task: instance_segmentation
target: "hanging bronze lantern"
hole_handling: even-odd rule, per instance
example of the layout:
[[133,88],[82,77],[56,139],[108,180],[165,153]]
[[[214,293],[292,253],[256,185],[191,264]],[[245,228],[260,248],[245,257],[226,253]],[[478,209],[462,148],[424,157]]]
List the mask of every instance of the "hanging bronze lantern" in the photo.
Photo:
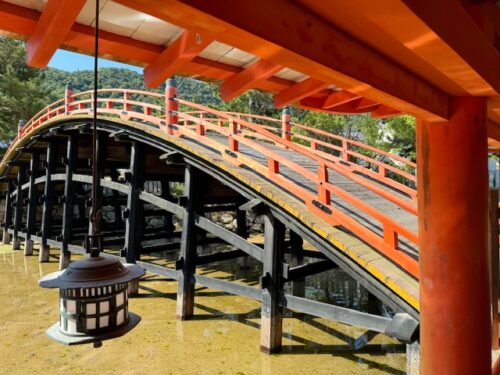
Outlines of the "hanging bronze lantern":
[[140,320],[139,316],[128,311],[128,283],[144,275],[146,270],[134,264],[123,264],[117,259],[99,256],[91,256],[87,258],[71,263],[67,269],[49,274],[39,280],[39,286],[47,288],[60,288],[60,317],[59,322],[50,327],[46,332],[49,337],[66,345],[72,345],[88,343],[94,343],[94,347],[100,347],[102,341],[124,335],[138,324]]

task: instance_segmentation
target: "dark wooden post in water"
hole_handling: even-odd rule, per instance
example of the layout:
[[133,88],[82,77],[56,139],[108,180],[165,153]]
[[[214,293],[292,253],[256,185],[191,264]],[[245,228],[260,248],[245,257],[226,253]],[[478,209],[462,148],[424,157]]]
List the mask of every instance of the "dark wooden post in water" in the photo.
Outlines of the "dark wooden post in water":
[[[173,215],[169,212],[166,212],[164,216],[165,226],[167,234],[167,238],[172,238],[174,231]],[[161,197],[169,201],[173,200],[172,199],[169,182],[168,178],[163,178],[161,181]]]
[[8,183],[8,187],[5,199],[5,213],[3,233],[2,244],[9,244],[11,240],[11,237],[8,231],[12,223],[12,200],[11,193],[13,192],[14,186],[13,181],[9,179]]
[[[236,219],[236,233],[241,237],[247,239],[248,237],[248,233],[246,215],[246,211],[241,210],[237,208],[235,213]],[[249,268],[249,260],[248,256],[243,256],[240,261],[240,268],[245,270]]]
[[[296,233],[290,230],[290,238],[291,260],[291,266],[294,267],[303,264],[303,239]],[[301,278],[296,280],[292,281],[292,294],[296,296],[303,297],[305,296],[305,278]]]
[[264,240],[263,263],[263,275],[261,281],[263,289],[263,295],[261,313],[261,327],[260,348],[263,353],[273,353],[281,351],[282,331],[282,321],[283,309],[280,305],[280,301],[283,291],[282,263],[284,252],[285,226],[270,213],[263,215],[264,221]]
[[71,238],[71,234],[73,222],[75,187],[73,180],[73,174],[75,170],[78,153],[78,142],[79,138],[77,134],[72,134],[68,136],[67,147],[67,155],[64,161],[66,166],[65,179],[63,209],[62,235],[62,243],[59,264],[59,269],[61,270],[67,267],[71,259],[71,253],[68,249],[68,244]]
[[35,184],[35,180],[38,176],[39,160],[39,155],[38,151],[34,151],[32,154],[30,165],[28,201],[27,217],[26,222],[26,237],[24,251],[24,255],[33,255],[33,241],[31,238],[35,228],[36,214],[36,209],[38,201],[37,194],[37,188]]
[[47,239],[50,234],[50,228],[52,220],[53,192],[53,188],[51,178],[55,168],[56,148],[54,142],[49,142],[47,149],[45,171],[46,180],[45,181],[43,203],[41,233],[41,240],[39,256],[39,262],[48,262],[50,254],[50,248],[47,243]]
[[190,319],[193,315],[194,306],[195,286],[192,282],[192,276],[195,274],[197,253],[197,235],[198,231],[195,222],[195,218],[196,212],[202,204],[201,199],[202,176],[200,171],[194,167],[187,165],[185,170],[184,197],[186,199],[184,213],[182,229],[180,255],[178,263],[181,265],[181,271],[178,282],[177,305],[177,309],[176,314],[178,319],[183,320]]
[[13,236],[12,245],[13,250],[19,250],[21,242],[19,236],[18,238],[18,233],[21,228],[22,223],[23,207],[23,194],[22,187],[26,171],[26,167],[23,165],[19,165],[18,169],[17,182],[17,192],[15,204],[14,232]]
[[[96,198],[97,202],[96,206],[98,209],[102,208],[103,192],[100,182],[104,175],[105,150],[106,150],[107,137],[105,133],[98,132],[97,136],[96,145],[96,156],[98,184]],[[96,221],[97,225],[100,226],[102,219],[102,212],[98,212],[98,217]],[[93,224],[91,220],[89,220],[89,229],[88,233],[91,234],[93,233],[92,228]],[[96,232],[100,233],[100,228],[96,228],[99,230]],[[89,159],[89,165],[92,164]],[[89,215],[92,215],[91,211]],[[104,241],[104,238],[101,239]]]
[[128,263],[133,263],[140,258],[142,235],[143,205],[139,198],[140,191],[143,185],[144,167],[144,153],[143,146],[138,142],[132,142],[131,149],[129,182],[129,192],[127,200],[127,206],[124,212],[125,226],[125,242],[123,251]]

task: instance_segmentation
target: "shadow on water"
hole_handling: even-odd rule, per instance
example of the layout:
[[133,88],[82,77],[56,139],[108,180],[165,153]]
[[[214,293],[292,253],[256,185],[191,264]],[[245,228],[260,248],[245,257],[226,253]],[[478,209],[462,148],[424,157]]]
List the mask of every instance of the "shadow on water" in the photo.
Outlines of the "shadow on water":
[[[404,353],[406,349],[405,345],[397,343],[379,344],[370,343],[379,333],[367,331],[356,337],[352,336],[322,322],[319,318],[285,309],[284,315],[285,319],[295,319],[308,326],[326,333],[345,344],[323,344],[309,338],[302,337],[284,329],[283,337],[294,343],[283,345],[282,352],[289,355],[320,354],[331,354],[389,374],[403,374],[405,373],[387,364],[376,362],[361,355],[366,354],[373,356],[384,356],[390,353]],[[337,268],[320,274],[307,277],[305,281],[305,297],[312,300],[324,302],[360,311],[368,312],[370,308],[369,294],[367,290],[341,270]],[[250,258],[244,263],[239,259],[216,262],[207,266],[202,266],[197,269],[198,274],[214,277],[228,281],[236,281],[245,285],[258,286],[258,279],[262,271],[262,264]],[[204,313],[197,312],[191,320],[198,321],[228,320],[235,321],[258,330],[261,326],[257,321],[260,317],[260,307],[243,313],[229,313],[207,306],[196,301],[195,307]],[[132,298],[166,298],[176,300],[176,293],[164,293],[149,286],[147,282],[174,281],[163,277],[149,276],[143,279],[139,288],[146,293]],[[214,291],[204,287],[196,287],[196,297],[218,297],[229,296],[224,292]],[[200,250],[200,254],[208,254],[214,250],[209,247]],[[291,283],[285,283],[285,293],[292,293]],[[168,257],[174,259],[178,255],[169,253]],[[152,254],[164,259],[163,254]]]

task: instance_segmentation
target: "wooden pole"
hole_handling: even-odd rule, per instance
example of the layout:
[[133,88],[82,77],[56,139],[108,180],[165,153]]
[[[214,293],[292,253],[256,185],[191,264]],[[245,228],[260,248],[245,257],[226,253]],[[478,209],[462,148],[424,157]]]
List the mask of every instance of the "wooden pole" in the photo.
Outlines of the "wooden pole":
[[53,193],[53,186],[51,178],[55,168],[56,150],[56,145],[52,142],[48,142],[47,148],[45,170],[45,175],[46,177],[44,189],[42,215],[41,236],[41,240],[39,256],[39,262],[49,262],[50,248],[47,243],[47,239],[50,234],[50,229],[52,221]]
[[281,351],[282,333],[282,323],[283,309],[280,305],[280,299],[283,293],[282,262],[284,257],[285,226],[273,216],[269,213],[264,215],[264,240],[263,263],[263,274],[262,279],[263,295],[261,313],[261,325],[260,350],[265,353],[273,353]]
[[21,242],[18,236],[18,232],[20,231],[22,223],[23,207],[23,195],[22,184],[23,186],[26,171],[26,167],[23,165],[18,166],[17,183],[17,192],[15,204],[14,231],[12,245],[13,250],[19,250],[21,246]]
[[423,375],[471,375],[491,373],[491,320],[488,231],[488,195],[486,99],[478,97],[457,97],[450,100],[450,120],[431,124],[418,119],[417,126],[418,188],[420,269],[421,369]]
[[11,240],[11,237],[8,231],[12,224],[12,200],[11,193],[13,192],[14,186],[13,181],[9,179],[8,184],[8,188],[6,193],[5,202],[5,211],[4,224],[2,240],[2,244],[9,244]]
[[[174,231],[173,215],[169,212],[166,212],[164,216],[165,226],[167,234],[167,238],[172,238]],[[169,183],[168,178],[162,178],[161,181],[161,197],[169,201],[172,201],[172,196],[170,191],[170,187]]]
[[489,214],[490,234],[491,284],[491,296],[492,318],[492,349],[497,350],[499,349],[499,295],[500,282],[499,269],[500,265],[499,252],[499,239],[498,206],[498,201],[499,195],[497,189],[490,189],[489,195],[490,199]]
[[71,239],[73,221],[75,186],[73,179],[73,174],[75,170],[78,156],[78,142],[79,138],[77,134],[70,134],[67,141],[67,156],[65,162],[66,166],[65,177],[63,210],[62,235],[62,244],[59,262],[59,269],[62,270],[66,268],[70,262],[71,258],[71,253],[68,249],[68,245]]
[[[101,180],[104,176],[104,173],[106,157],[107,135],[103,132],[97,132],[96,149],[95,153],[97,167],[96,196],[95,195],[96,203],[95,207],[99,210],[102,208],[103,194],[103,190],[101,187]],[[96,225],[100,225],[102,221],[102,212],[98,211],[98,216],[96,221]],[[89,220],[89,235],[93,235],[93,225],[92,220]],[[101,233],[100,228],[96,228],[95,233]],[[101,241],[105,240],[102,236]]]
[[36,217],[36,209],[38,200],[37,195],[37,187],[35,184],[35,180],[38,176],[39,164],[39,155],[38,151],[34,151],[31,158],[30,165],[29,189],[28,196],[28,202],[26,232],[26,237],[24,251],[24,255],[33,255],[33,241],[31,238],[35,228]]
[[138,198],[143,185],[144,165],[144,154],[143,145],[138,142],[133,142],[131,145],[130,168],[129,192],[127,200],[127,207],[124,213],[125,225],[125,238],[124,253],[128,263],[133,263],[140,259],[142,235],[143,205],[142,201]]
[[201,191],[200,186],[203,186],[201,172],[194,167],[187,165],[185,170],[184,195],[187,201],[184,211],[179,262],[181,267],[181,271],[178,282],[177,303],[177,309],[176,314],[178,319],[185,320],[190,319],[193,315],[194,306],[195,288],[192,279],[196,268],[197,246],[197,237],[198,231],[195,222],[195,215],[197,211],[202,204]]
[[[303,240],[301,236],[291,230],[290,231],[290,238],[291,260],[291,266],[293,267],[298,266],[304,263],[303,250]],[[292,292],[294,296],[305,297],[305,278],[302,278],[292,281]]]

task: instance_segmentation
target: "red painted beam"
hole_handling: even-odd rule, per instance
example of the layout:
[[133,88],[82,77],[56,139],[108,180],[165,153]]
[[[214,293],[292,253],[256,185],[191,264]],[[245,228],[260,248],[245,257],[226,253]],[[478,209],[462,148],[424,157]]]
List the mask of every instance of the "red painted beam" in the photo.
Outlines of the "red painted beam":
[[450,121],[432,124],[417,119],[418,200],[420,283],[420,315],[421,375],[464,375],[491,374],[491,326],[488,229],[488,171],[486,166],[487,154],[486,104],[485,98],[459,97],[452,100]]
[[226,101],[230,100],[240,95],[255,86],[256,82],[268,78],[282,69],[282,66],[276,65],[263,60],[259,60],[235,76],[229,79],[220,85],[220,90],[221,98]]
[[198,0],[150,0],[146,2],[134,0],[115,0],[122,4],[185,28],[209,34],[220,41],[256,55],[269,62],[296,70],[316,79],[333,84],[372,100],[432,121],[442,121],[448,117],[449,109],[449,98],[447,94],[384,55],[356,40],[322,18],[293,2],[282,0],[243,0],[230,2]]
[[46,67],[55,52],[63,42],[84,5],[87,0],[48,0],[48,1],[41,15],[31,36],[29,37],[26,48],[27,52],[27,61],[28,65],[41,68]]
[[386,106],[379,106],[379,107],[371,112],[371,116],[375,118],[387,118],[403,114],[399,111]]
[[168,78],[180,70],[185,64],[193,59],[211,43],[212,39],[201,36],[201,34],[189,31],[185,31],[174,43],[163,51],[144,71],[144,79],[147,87],[157,87]]
[[325,89],[329,86],[329,84],[312,78],[308,78],[301,82],[297,83],[291,87],[278,93],[273,99],[274,101],[274,105],[278,108],[282,108],[288,105],[299,101],[300,100]]
[[362,98],[358,95],[349,92],[344,90],[334,92],[328,96],[322,107],[324,109],[334,109],[334,108],[345,104],[350,102],[357,101],[359,102]]

